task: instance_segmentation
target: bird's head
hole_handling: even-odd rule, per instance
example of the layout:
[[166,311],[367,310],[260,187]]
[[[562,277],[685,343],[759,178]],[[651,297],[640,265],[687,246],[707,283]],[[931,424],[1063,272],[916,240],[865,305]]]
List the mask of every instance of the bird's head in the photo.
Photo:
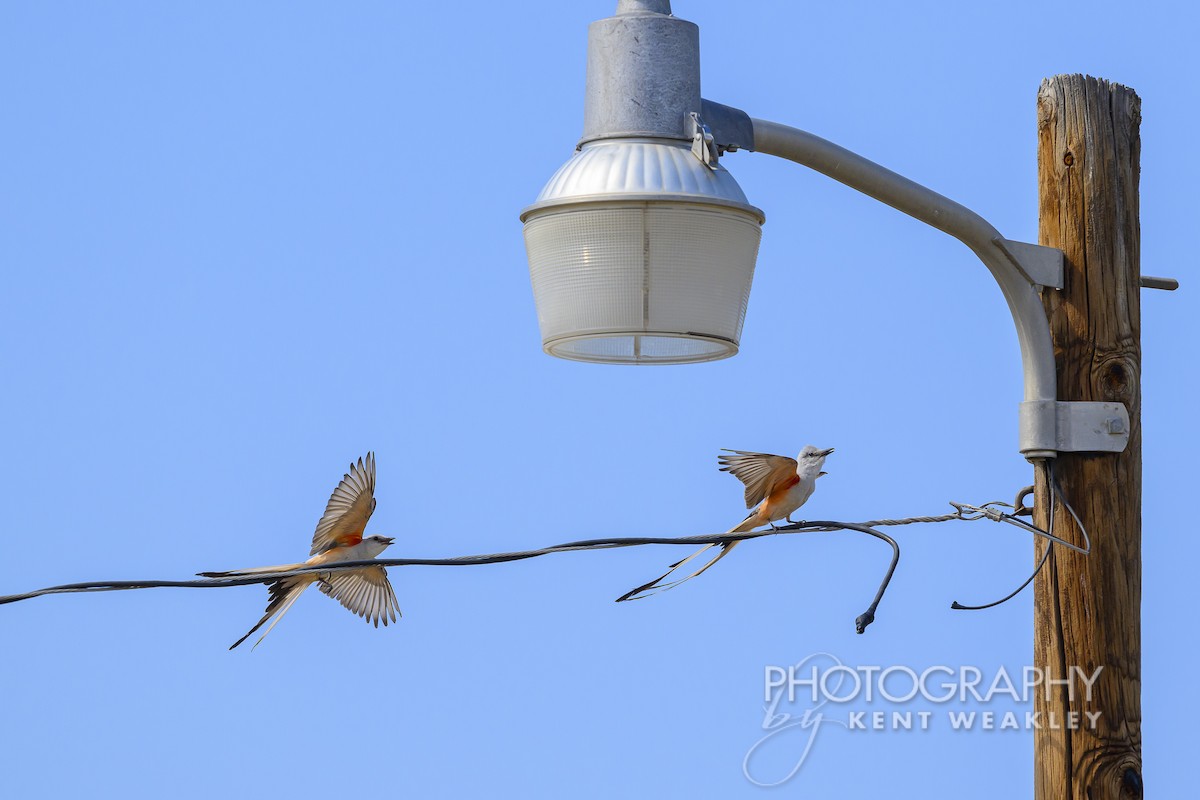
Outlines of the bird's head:
[[816,447],[812,445],[807,445],[800,452],[798,456],[799,469],[815,477],[822,475],[821,469],[827,456],[834,452],[834,448],[822,449]]
[[374,557],[385,550],[389,546],[394,543],[394,538],[376,535],[372,535],[363,539],[363,543],[369,546],[367,547],[372,553],[371,557]]

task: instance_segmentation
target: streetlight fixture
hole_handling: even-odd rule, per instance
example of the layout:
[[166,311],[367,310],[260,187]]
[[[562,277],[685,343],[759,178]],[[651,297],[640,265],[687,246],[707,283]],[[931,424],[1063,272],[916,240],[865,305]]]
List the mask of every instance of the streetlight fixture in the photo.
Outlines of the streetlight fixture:
[[764,217],[747,199],[731,174],[720,163],[700,113],[698,26],[670,16],[669,3],[622,2],[615,17],[594,22],[590,29],[584,131],[577,153],[557,171],[522,217],[544,349],[557,357],[603,363],[661,364],[709,361],[733,356],[738,349]]
[[557,357],[601,363],[663,364],[707,361],[733,356],[738,349],[764,214],[749,203],[719,157],[741,149],[782,157],[818,171],[960,239],[985,263],[1005,296],[1017,330],[1024,373],[1024,399],[1019,408],[1019,450],[1029,461],[1052,458],[1059,452],[1122,452],[1129,438],[1129,416],[1123,403],[1057,401],[1054,351],[1040,291],[1062,287],[1062,251],[1007,239],[977,213],[848,150],[799,129],[750,117],[746,112],[700,98],[698,26],[671,15],[670,0],[618,0],[615,16],[592,23],[589,32],[584,131],[575,155],[554,174],[534,203],[521,213],[544,350]]

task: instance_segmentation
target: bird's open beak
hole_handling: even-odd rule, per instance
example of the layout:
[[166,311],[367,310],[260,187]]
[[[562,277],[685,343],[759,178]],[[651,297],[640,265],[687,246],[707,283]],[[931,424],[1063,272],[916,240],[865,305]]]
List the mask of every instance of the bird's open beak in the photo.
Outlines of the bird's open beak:
[[386,544],[391,546],[394,542],[394,538],[388,537],[381,537],[385,543]]
[[819,451],[817,454],[818,456],[825,457],[834,452],[834,448],[829,448],[823,451]]

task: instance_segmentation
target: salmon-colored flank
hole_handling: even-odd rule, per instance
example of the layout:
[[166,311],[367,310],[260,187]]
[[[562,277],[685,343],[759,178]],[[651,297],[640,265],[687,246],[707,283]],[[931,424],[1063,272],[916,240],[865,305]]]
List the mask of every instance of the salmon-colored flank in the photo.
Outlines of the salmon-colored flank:
[[791,488],[800,482],[800,477],[796,472],[792,472],[787,478],[775,485],[768,500],[777,500]]
[[357,545],[362,542],[362,537],[361,533],[348,533],[337,537],[336,541],[338,547],[351,547]]

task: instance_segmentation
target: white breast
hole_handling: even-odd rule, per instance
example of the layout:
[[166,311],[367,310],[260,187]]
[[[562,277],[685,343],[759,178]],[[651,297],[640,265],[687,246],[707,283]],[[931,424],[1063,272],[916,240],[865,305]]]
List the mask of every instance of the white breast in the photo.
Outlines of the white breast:
[[804,504],[813,493],[815,486],[815,481],[801,479],[801,481],[790,488],[779,504],[770,508],[772,521],[783,519],[790,515]]

